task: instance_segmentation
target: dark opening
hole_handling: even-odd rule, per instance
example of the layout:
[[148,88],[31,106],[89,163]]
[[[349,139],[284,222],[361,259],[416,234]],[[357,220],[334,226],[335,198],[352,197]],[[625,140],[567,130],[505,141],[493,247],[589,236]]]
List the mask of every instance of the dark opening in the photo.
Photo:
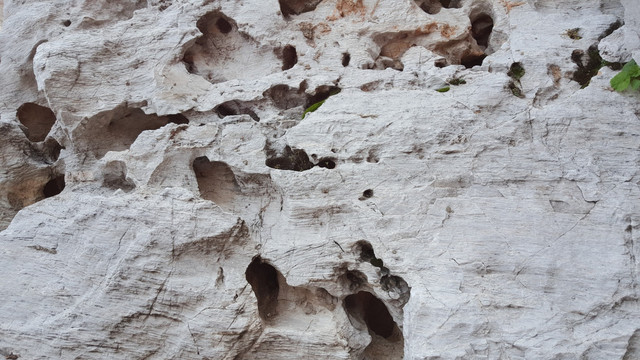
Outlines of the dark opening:
[[572,79],[580,84],[582,88],[588,86],[592,77],[598,74],[599,70],[604,66],[607,66],[613,69],[621,67],[621,63],[609,63],[604,61],[601,57],[596,43],[588,48],[587,53],[588,58],[585,59],[585,53],[581,50],[574,50],[571,55],[571,59],[577,65],[578,69],[573,74]]
[[298,61],[297,53],[295,47],[291,45],[286,45],[283,49],[282,53],[282,57],[283,63],[282,68],[283,72],[285,70],[291,69]]
[[353,292],[357,290],[362,286],[368,282],[367,276],[363,273],[359,271],[355,270],[346,270],[340,277],[339,275],[338,281],[344,288],[348,289],[349,292]]
[[245,274],[246,278],[252,289],[257,299],[259,315],[263,320],[267,320],[276,315],[276,310],[278,301],[279,287],[277,270],[272,266],[265,262],[258,256],[250,264],[247,268]]
[[124,192],[128,192],[136,188],[135,183],[127,178],[127,173],[126,164],[121,161],[113,161],[106,165],[103,171],[103,186],[112,189],[120,189],[124,191]]
[[226,163],[217,161],[210,162],[206,156],[196,158],[193,162],[193,167],[200,192],[202,198],[214,202],[218,205],[223,207],[231,204],[239,190],[239,186],[232,170]]
[[473,37],[481,48],[486,49],[488,46],[494,23],[492,18],[487,14],[482,13],[479,16],[472,20],[472,35]]
[[350,61],[351,58],[349,53],[343,53],[342,56],[342,65],[343,67],[347,67],[349,65]]
[[43,195],[47,198],[52,197],[61,193],[65,187],[65,179],[64,175],[58,175],[50,180],[46,183],[43,189]]
[[368,189],[364,191],[362,195],[365,198],[371,198],[373,195],[374,194],[372,189]]
[[397,326],[384,303],[369,292],[361,291],[356,294],[347,296],[344,300],[344,307],[349,315],[359,321],[365,323],[370,331],[385,338],[390,338]]
[[189,122],[188,118],[181,114],[172,114],[167,116],[170,123],[179,124],[188,124]]
[[266,163],[268,167],[281,170],[304,171],[312,168],[314,165],[309,159],[309,157],[305,151],[301,149],[293,149],[287,145],[281,153],[279,153],[275,150],[268,148],[266,150],[267,154]]
[[219,116],[223,118],[227,116],[238,115],[244,114],[248,115],[255,121],[259,122],[260,120],[259,116],[244,103],[236,100],[232,100],[221,104],[217,106],[214,110]]
[[463,65],[467,68],[471,68],[475,66],[481,66],[483,61],[486,57],[485,53],[481,55],[469,54],[470,55],[466,55],[461,58],[461,64]]
[[507,73],[508,76],[515,80],[519,80],[524,76],[526,72],[524,68],[520,62],[516,62],[511,65],[509,70]]
[[302,13],[311,11],[315,9],[316,7],[322,0],[279,0],[281,12],[285,18],[294,15],[298,15]]
[[368,262],[375,258],[375,254],[372,246],[371,243],[365,240],[361,240],[355,243],[355,249],[359,254],[360,260],[363,261]]
[[70,20],[66,20],[62,22],[63,26],[68,27],[71,25],[71,21]]
[[63,148],[55,139],[51,138],[50,138],[45,141],[43,150],[45,154],[51,162],[55,162],[59,157],[60,153]]
[[216,21],[215,25],[221,33],[225,34],[229,33],[232,29],[232,26],[230,22],[229,22],[225,19],[221,17]]
[[460,8],[462,4],[462,0],[439,0],[441,4],[444,8]]
[[317,166],[324,168],[330,169],[334,169],[336,166],[335,162],[333,159],[329,158],[321,158],[318,163]]
[[445,59],[439,59],[434,62],[434,66],[438,67],[439,68],[443,68],[447,66],[448,66],[447,60]]
[[321,86],[316,88],[315,95],[309,97],[305,104],[305,108],[309,108],[311,106],[328,98],[333,95],[337,94],[342,90],[338,87],[334,86]]
[[16,115],[18,119],[27,129],[25,134],[30,141],[35,142],[39,142],[45,139],[56,120],[56,117],[52,110],[46,107],[33,103],[25,103],[18,108]]

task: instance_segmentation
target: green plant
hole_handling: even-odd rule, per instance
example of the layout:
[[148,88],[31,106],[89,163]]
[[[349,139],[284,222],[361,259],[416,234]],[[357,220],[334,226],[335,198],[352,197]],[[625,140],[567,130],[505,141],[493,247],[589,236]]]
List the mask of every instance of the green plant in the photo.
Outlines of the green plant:
[[448,84],[456,86],[464,84],[466,84],[466,81],[462,78],[450,78],[452,79],[448,79],[447,82]]
[[340,90],[339,88],[334,90],[329,93],[326,98],[311,105],[303,111],[302,119],[304,119],[308,113],[310,113],[316,111],[320,106],[324,104],[324,103],[328,98],[329,97],[337,94],[340,93],[341,89]]
[[634,90],[640,89],[640,67],[633,59],[626,64],[625,64],[621,71],[610,80],[610,84],[615,91],[621,92],[625,90],[630,86]]
[[446,87],[443,87],[435,90],[438,92],[442,93],[446,92],[450,90],[450,87],[448,86],[444,86]]

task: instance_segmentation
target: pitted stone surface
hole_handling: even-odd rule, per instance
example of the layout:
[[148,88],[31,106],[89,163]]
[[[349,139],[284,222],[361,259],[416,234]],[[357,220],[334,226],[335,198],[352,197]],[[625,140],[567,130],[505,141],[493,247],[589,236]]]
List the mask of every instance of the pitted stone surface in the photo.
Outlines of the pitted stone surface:
[[[0,1],[4,14],[0,21],[0,130],[4,140],[0,145],[0,282],[0,355],[7,359],[605,359],[640,359],[640,141],[640,93],[615,93],[608,84],[616,72],[609,67],[587,68],[595,50],[607,61],[639,60],[640,5],[632,0],[442,0],[202,1],[154,0]],[[578,73],[586,74],[586,86],[577,82]]]

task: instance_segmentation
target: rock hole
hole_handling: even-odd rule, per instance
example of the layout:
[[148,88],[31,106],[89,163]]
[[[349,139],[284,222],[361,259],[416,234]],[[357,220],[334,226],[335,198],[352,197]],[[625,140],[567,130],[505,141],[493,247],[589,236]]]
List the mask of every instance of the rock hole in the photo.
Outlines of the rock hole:
[[60,155],[61,150],[64,149],[56,140],[52,138],[49,138],[45,140],[44,144],[43,151],[45,155],[49,160],[49,161],[53,162],[57,161]]
[[257,299],[259,315],[264,320],[269,320],[275,316],[278,303],[279,286],[278,279],[278,272],[274,267],[263,261],[258,255],[250,264],[247,268],[245,274],[246,279],[250,285]]
[[341,286],[350,292],[354,292],[364,285],[368,283],[368,279],[366,275],[360,271],[354,270],[346,270],[343,274],[338,277],[338,281]]
[[434,62],[434,66],[438,68],[443,68],[449,65],[446,59],[439,59]]
[[308,108],[314,104],[318,103],[327,99],[331,96],[337,94],[342,90],[336,86],[330,86],[324,85],[316,88],[315,90],[315,94],[307,99],[304,108]]
[[183,124],[189,124],[189,119],[183,115],[181,114],[170,114],[172,115],[167,115],[168,121],[168,122],[180,125]]
[[44,185],[43,192],[44,197],[47,198],[52,197],[59,194],[64,190],[65,186],[65,175],[57,175],[51,179]]
[[472,30],[472,36],[476,41],[483,51],[489,46],[489,42],[490,38],[493,28],[494,23],[492,17],[485,13],[481,13],[471,20]]
[[366,199],[372,197],[374,193],[372,189],[365,189],[367,190],[363,191],[362,197]]
[[307,99],[307,95],[302,91],[300,89],[296,89],[283,84],[279,84],[272,87],[264,92],[263,95],[271,99],[274,105],[278,108],[283,110],[287,110],[296,107],[305,105]]
[[224,208],[229,208],[239,190],[239,186],[232,170],[226,163],[215,161],[211,162],[205,155],[194,160],[192,166],[195,173],[201,197],[206,200],[209,200]]
[[113,190],[120,189],[125,192],[129,192],[136,187],[132,180],[127,177],[127,171],[125,163],[121,161],[113,161],[108,163],[105,167],[103,171],[103,186]]
[[71,21],[70,20],[66,20],[62,22],[63,26],[68,27],[71,25]]
[[222,119],[227,116],[240,115],[244,114],[250,116],[254,121],[259,122],[260,120],[259,116],[245,103],[240,101],[235,100],[231,100],[223,103],[215,107],[214,110]]
[[215,24],[218,30],[223,34],[227,34],[232,31],[233,27],[230,22],[225,19],[224,17],[221,17],[216,20]]
[[96,159],[101,159],[108,151],[120,151],[127,150],[135,141],[142,132],[148,130],[154,130],[158,129],[172,121],[178,122],[182,122],[186,120],[183,116],[178,114],[167,116],[158,116],[154,114],[146,114],[140,109],[120,109],[106,112],[88,120],[74,131],[73,137],[80,139],[78,146],[78,150],[93,153]]
[[52,110],[47,107],[41,106],[34,103],[25,103],[18,108],[16,115],[18,119],[26,129],[25,134],[30,141],[35,142],[39,142],[45,139],[56,120],[56,117]]
[[291,69],[298,61],[297,52],[295,47],[291,45],[287,45],[283,48],[282,53],[282,59],[283,63],[282,68],[283,72],[285,70]]
[[317,166],[324,168],[330,169],[334,169],[336,166],[334,159],[330,158],[321,158],[317,164]]
[[343,67],[347,67],[349,65],[351,58],[350,54],[348,53],[343,53],[341,62]]
[[384,338],[390,338],[396,330],[397,326],[384,303],[372,294],[365,291],[361,291],[356,294],[347,296],[344,300],[344,306],[348,314],[354,319],[361,323],[365,323],[369,330],[375,334]]
[[301,149],[293,149],[288,145],[281,151],[277,151],[269,146],[266,147],[266,165],[271,168],[282,170],[303,171],[311,169],[314,165],[309,159],[309,157],[305,151]]
[[600,55],[597,44],[589,46],[585,57],[585,52],[581,50],[577,49],[572,52],[571,57],[572,61],[577,65],[578,69],[572,74],[572,79],[580,84],[582,89],[589,85],[591,79],[596,75],[603,66],[607,66],[613,68],[618,68],[621,64],[617,63],[608,63],[604,62]]
[[381,277],[380,283],[382,289],[388,293],[391,299],[392,304],[400,308],[401,308],[409,301],[410,297],[410,288],[407,282],[402,278],[398,276],[392,275],[386,275]]
[[306,12],[313,11],[322,0],[279,0],[281,12],[285,18],[287,18],[292,15],[298,15]]
[[486,57],[486,55],[482,54],[483,55],[469,54],[468,55],[464,55],[461,59],[460,63],[466,67],[464,68],[471,68],[475,66],[481,66],[483,61]]

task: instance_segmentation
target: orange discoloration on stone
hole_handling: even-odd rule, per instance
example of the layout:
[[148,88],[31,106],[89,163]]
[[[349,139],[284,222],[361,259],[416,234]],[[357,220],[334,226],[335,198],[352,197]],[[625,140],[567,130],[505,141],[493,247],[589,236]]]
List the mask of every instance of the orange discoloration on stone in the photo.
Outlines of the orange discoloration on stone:
[[521,1],[513,3],[506,0],[500,0],[501,4],[505,7],[506,14],[510,12],[512,8],[520,6],[525,4],[526,3],[525,1]]
[[441,28],[440,26],[440,31],[441,35],[445,38],[449,38],[453,35],[454,35],[457,29],[457,27],[456,26],[452,26],[448,24],[442,24]]
[[356,14],[361,16],[363,21],[366,12],[366,8],[364,5],[363,0],[338,0],[336,4],[336,8],[334,13],[326,19],[332,21],[351,15]]

